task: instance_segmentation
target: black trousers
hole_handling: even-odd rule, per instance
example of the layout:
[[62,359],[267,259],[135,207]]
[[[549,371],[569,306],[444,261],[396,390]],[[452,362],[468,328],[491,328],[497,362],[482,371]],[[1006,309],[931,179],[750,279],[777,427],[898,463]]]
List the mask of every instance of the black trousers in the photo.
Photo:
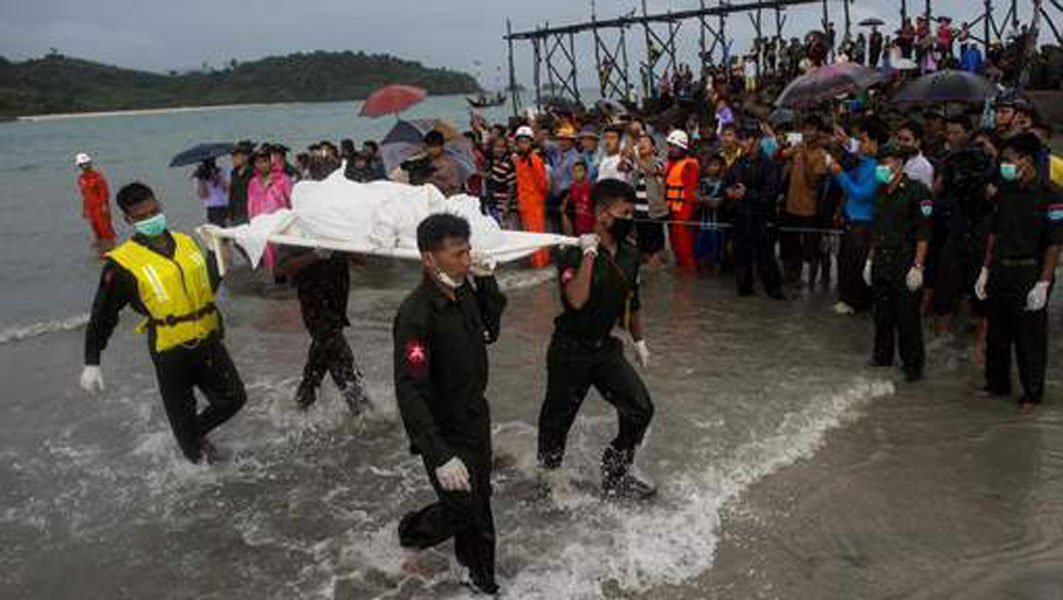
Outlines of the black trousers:
[[894,355],[898,350],[906,375],[922,375],[925,361],[924,346],[919,301],[920,290],[913,292],[908,289],[906,279],[912,264],[909,253],[894,254],[883,251],[876,251],[872,272],[872,282],[874,326],[874,346],[873,361],[881,366],[893,364]]
[[548,380],[546,398],[541,408],[538,425],[538,457],[541,465],[547,468],[558,468],[562,463],[569,431],[591,386],[595,387],[604,399],[616,408],[619,420],[619,430],[611,445],[617,450],[633,452],[641,442],[652,418],[654,409],[649,393],[641,378],[624,357],[621,342],[613,337],[594,343],[554,334],[548,351],[547,360]]
[[839,300],[859,312],[868,310],[871,306],[871,291],[863,279],[863,271],[868,255],[870,244],[870,225],[865,223],[850,223],[846,228],[841,238],[838,259],[838,286]]
[[[234,364],[222,342],[216,339],[203,342],[193,347],[179,347],[152,355],[164,406],[175,437],[184,455],[192,462],[200,461],[202,440],[208,433],[234,416],[246,402],[246,391]],[[208,406],[198,414],[194,388],[198,388],[207,400]]]
[[1007,267],[997,264],[992,267],[988,289],[988,298],[986,302],[988,325],[985,369],[986,389],[992,393],[1003,396],[1011,394],[1011,354],[1014,347],[1020,379],[1023,389],[1022,402],[1040,403],[1043,399],[1047,354],[1047,308],[1037,311],[1025,311],[1027,295],[1039,278],[1041,267],[1032,260],[1030,265]]
[[342,389],[358,379],[354,363],[354,356],[342,329],[311,331],[312,340],[303,374],[303,382],[316,388],[320,385],[326,372],[328,372],[337,386]]
[[418,511],[406,514],[400,521],[398,530],[401,546],[405,548],[426,549],[437,545],[453,537],[455,542],[455,556],[461,564],[468,568],[476,582],[494,582],[496,537],[490,500],[492,493],[490,480],[491,470],[490,442],[485,450],[457,449],[458,456],[465,464],[470,476],[471,492],[450,492],[442,489],[432,467],[426,461],[425,466],[432,486],[437,496],[438,501]]
[[988,233],[983,227],[970,231],[959,231],[952,229],[947,235],[936,258],[937,265],[934,280],[933,310],[935,315],[954,315],[964,297],[970,297],[973,313],[980,316],[984,315],[984,304],[974,297],[973,289],[984,261],[986,237]]
[[781,277],[774,250],[773,236],[769,235],[767,215],[756,215],[750,210],[738,210],[735,215],[733,229],[734,268],[739,295],[748,295],[753,293],[754,279],[754,266],[768,295],[778,295],[781,290]]
[[[810,284],[815,282],[819,271],[821,262],[830,257],[825,257],[822,248],[822,233],[814,232],[781,231],[779,235],[780,247],[780,256],[783,266],[783,280],[789,284],[795,284],[800,282],[804,263],[810,263]],[[805,217],[783,212],[782,224],[786,227],[805,229],[811,229],[820,227],[819,219],[815,216]]]

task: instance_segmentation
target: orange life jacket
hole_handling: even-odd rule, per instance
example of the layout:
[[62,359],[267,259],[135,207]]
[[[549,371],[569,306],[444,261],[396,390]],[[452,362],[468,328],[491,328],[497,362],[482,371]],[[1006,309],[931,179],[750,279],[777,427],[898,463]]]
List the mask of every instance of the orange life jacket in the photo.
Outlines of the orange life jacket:
[[665,198],[668,204],[670,211],[674,213],[680,211],[685,203],[692,201],[694,199],[685,197],[685,191],[683,173],[689,164],[697,164],[697,160],[691,157],[686,157],[672,164],[672,168],[668,172],[665,184]]

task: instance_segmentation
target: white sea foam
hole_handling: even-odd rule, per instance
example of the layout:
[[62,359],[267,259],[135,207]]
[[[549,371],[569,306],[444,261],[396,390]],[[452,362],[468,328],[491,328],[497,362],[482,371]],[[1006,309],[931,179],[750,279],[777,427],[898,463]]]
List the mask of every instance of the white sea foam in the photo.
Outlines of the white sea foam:
[[82,314],[63,319],[51,320],[16,325],[0,330],[0,344],[12,343],[51,333],[74,330],[83,326],[88,322],[88,314]]
[[[655,586],[680,583],[690,580],[711,567],[719,537],[719,527],[723,510],[755,482],[798,460],[812,455],[821,445],[826,432],[852,421],[859,413],[858,409],[873,399],[894,393],[892,383],[859,379],[841,392],[814,397],[802,410],[787,415],[772,434],[744,445],[730,459],[701,471],[689,472],[665,483],[661,500],[649,508],[601,505],[599,518],[579,519],[569,525],[565,537],[574,541],[558,552],[533,557],[512,581],[505,582],[505,596],[513,598],[601,598],[603,582],[612,582],[627,590],[644,591]],[[601,535],[603,523],[615,528],[609,535]]]

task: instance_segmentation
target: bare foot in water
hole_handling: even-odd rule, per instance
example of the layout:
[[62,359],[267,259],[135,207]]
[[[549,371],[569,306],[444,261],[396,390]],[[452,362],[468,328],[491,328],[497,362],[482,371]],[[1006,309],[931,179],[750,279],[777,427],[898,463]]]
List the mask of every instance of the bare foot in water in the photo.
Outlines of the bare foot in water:
[[400,571],[405,575],[428,579],[432,575],[431,570],[420,562],[420,558],[421,552],[414,549],[403,549],[400,561]]
[[215,464],[218,460],[218,452],[215,446],[204,437],[201,441],[201,456],[200,461],[202,464],[211,465]]

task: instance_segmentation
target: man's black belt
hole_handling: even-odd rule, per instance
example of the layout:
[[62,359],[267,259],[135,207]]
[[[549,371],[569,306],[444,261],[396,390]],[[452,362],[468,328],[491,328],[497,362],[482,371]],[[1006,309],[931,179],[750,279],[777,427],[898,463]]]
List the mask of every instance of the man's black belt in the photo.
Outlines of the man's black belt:
[[173,326],[185,322],[197,321],[216,311],[216,307],[213,303],[209,303],[201,309],[197,311],[183,315],[169,315],[162,319],[149,319],[150,324],[156,326],[160,325]]

